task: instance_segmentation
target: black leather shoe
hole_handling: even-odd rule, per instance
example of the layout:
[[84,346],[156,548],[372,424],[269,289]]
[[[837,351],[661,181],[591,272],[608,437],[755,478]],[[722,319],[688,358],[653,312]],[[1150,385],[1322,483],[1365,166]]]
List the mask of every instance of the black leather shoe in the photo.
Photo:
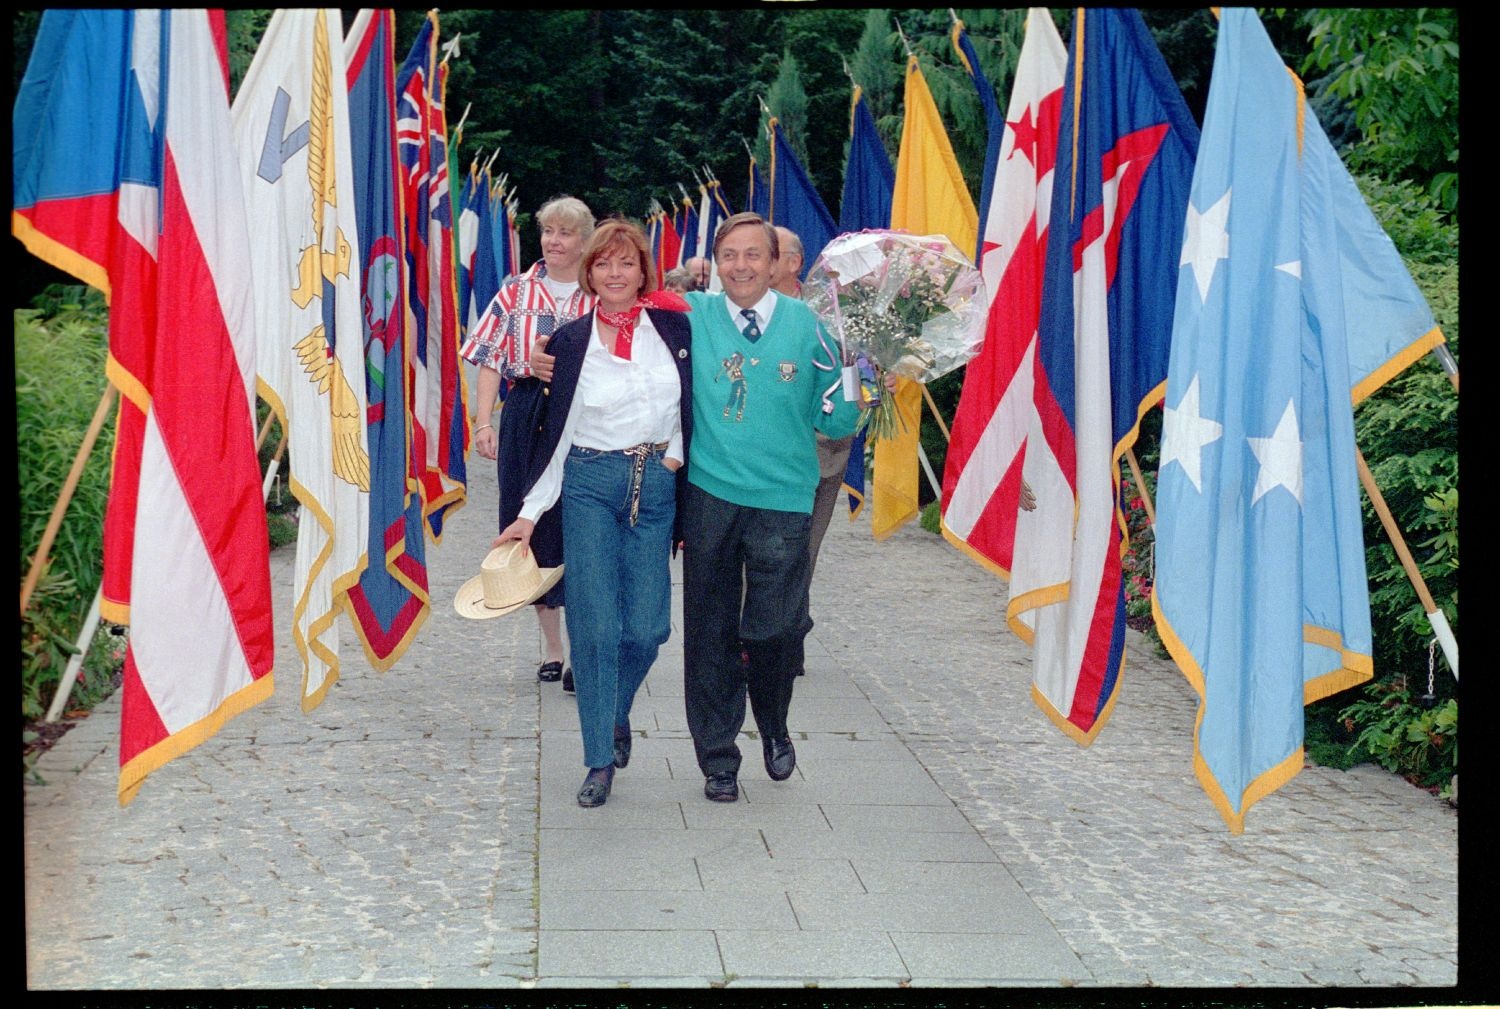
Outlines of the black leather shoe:
[[736,776],[733,772],[721,772],[709,776],[706,780],[704,791],[706,797],[712,801],[731,802],[738,800],[739,792]]
[[599,769],[591,769],[577,795],[579,805],[586,808],[601,806],[605,803],[611,789],[614,767],[607,767]]
[[631,756],[632,736],[628,729],[622,730],[616,728],[614,738],[614,767],[624,769],[628,764]]
[[567,693],[576,693],[573,671],[569,665],[562,673],[562,690]]
[[563,674],[563,663],[558,661],[551,661],[542,663],[538,669],[537,676],[538,680],[544,682],[555,682],[560,679]]
[[775,739],[767,737],[763,742],[765,765],[768,774],[774,781],[783,781],[790,777],[796,765],[795,750],[789,737]]

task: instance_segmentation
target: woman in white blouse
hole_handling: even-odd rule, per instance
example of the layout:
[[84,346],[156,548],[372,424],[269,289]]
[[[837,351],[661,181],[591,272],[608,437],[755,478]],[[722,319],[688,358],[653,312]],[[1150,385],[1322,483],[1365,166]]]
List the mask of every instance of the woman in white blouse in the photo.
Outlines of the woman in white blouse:
[[593,231],[583,252],[579,285],[598,298],[596,309],[557,331],[547,348],[556,357],[538,453],[518,518],[494,541],[520,540],[527,548],[537,520],[561,499],[567,620],[587,775],[577,797],[583,807],[602,806],[611,790],[614,770],[628,765],[631,739],[629,716],[635,693],[670,633],[670,554],[679,537],[677,500],[686,489],[686,461],[692,426],[690,332],[686,302],[673,293],[658,290],[646,236],[637,224],[612,218]]

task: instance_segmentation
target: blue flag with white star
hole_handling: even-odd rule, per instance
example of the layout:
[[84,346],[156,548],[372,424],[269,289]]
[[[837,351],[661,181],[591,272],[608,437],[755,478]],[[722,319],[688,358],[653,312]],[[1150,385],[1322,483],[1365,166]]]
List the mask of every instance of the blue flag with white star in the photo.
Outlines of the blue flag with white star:
[[1303,766],[1303,705],[1371,678],[1371,635],[1352,413],[1349,321],[1362,315],[1362,306],[1346,303],[1345,230],[1340,227],[1345,169],[1256,16],[1248,8],[1222,11],[1212,81],[1188,208],[1172,335],[1157,499],[1155,613],[1162,638],[1200,697],[1194,771],[1232,832],[1241,832],[1247,808],[1292,778]]

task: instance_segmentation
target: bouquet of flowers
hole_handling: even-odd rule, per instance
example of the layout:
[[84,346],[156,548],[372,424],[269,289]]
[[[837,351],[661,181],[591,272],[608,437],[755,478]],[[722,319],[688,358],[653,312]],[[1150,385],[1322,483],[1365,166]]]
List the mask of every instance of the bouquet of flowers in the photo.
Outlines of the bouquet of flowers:
[[803,298],[841,343],[846,377],[846,398],[860,397],[872,405],[862,420],[872,438],[892,437],[903,424],[883,386],[887,373],[927,383],[974,358],[983,343],[987,303],[982,275],[945,235],[919,236],[900,231],[872,230],[840,235],[830,242],[810,269],[803,287]]

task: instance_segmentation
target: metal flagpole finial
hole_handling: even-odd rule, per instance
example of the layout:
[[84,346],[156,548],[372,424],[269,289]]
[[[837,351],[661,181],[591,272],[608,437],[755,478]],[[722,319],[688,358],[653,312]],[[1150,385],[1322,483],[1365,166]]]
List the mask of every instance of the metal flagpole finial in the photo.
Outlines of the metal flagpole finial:
[[897,33],[900,38],[907,57],[910,58],[914,56],[912,48],[899,23],[898,19],[893,18]]
[[494,162],[498,156],[500,149],[497,147],[496,151],[491,155],[485,166],[485,170],[489,171]]
[[845,74],[851,82],[851,86],[856,88],[859,86],[845,57],[841,56],[841,60]]
[[466,107],[458,123],[454,129],[455,134],[460,135],[472,108],[472,102],[469,102]]
[[444,59],[461,57],[460,45],[462,33],[456,33],[452,39],[443,46]]
[[741,139],[746,150],[752,161],[754,160],[753,152],[749,144],[742,136]]

